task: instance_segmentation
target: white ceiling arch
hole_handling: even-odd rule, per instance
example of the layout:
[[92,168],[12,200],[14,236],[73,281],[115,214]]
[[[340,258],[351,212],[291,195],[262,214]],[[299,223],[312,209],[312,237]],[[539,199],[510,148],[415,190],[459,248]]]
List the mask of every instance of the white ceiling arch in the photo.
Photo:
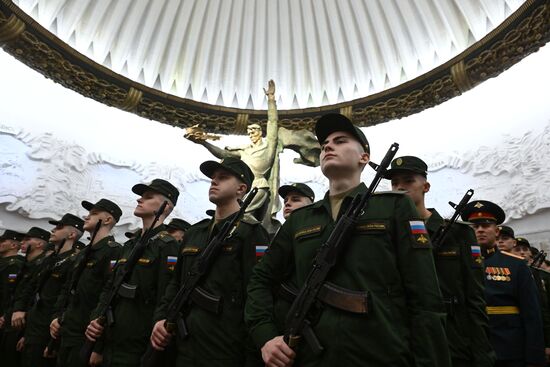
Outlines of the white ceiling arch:
[[266,109],[262,88],[270,78],[277,82],[278,105],[279,109],[299,109],[333,104],[366,96],[398,85],[430,70],[452,58],[495,28],[525,1],[519,0],[54,0],[13,0],[15,4],[66,43],[93,60],[128,78],[173,95],[211,104],[237,108]]

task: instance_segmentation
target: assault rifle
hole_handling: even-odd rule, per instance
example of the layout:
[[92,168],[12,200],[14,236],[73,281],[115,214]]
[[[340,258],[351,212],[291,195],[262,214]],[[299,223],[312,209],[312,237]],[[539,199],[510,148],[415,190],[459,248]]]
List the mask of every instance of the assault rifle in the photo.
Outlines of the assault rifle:
[[[156,213],[153,221],[150,227],[145,231],[132,250],[126,262],[123,266],[118,268],[113,276],[113,282],[111,288],[108,293],[106,298],[106,302],[101,305],[98,314],[98,322],[102,325],[110,325],[114,322],[112,312],[111,306],[114,300],[121,291],[129,295],[135,295],[136,290],[136,286],[125,283],[131,275],[136,264],[143,254],[147,246],[149,241],[152,237],[153,230],[160,217],[165,210],[168,203],[165,200]],[[87,365],[96,343],[97,342],[86,339],[86,340],[80,351],[80,355],[81,361]]]
[[[102,220],[98,220],[88,246],[83,250],[83,254],[78,264],[70,278],[68,292],[61,308],[61,315],[58,320],[61,327],[62,327],[64,320],[66,311],[72,297],[75,294],[79,279],[88,261],[95,238],[102,224]],[[60,346],[60,335],[55,339],[51,336],[47,346],[48,356],[53,358]],[[59,248],[59,251],[65,242],[65,240]]]
[[[167,312],[167,317],[164,325],[168,332],[173,334],[177,333],[183,339],[188,336],[188,331],[183,316],[185,312],[193,303],[213,313],[218,314],[221,312],[221,298],[210,294],[199,286],[199,284],[209,272],[213,264],[216,260],[224,243],[231,237],[237,227],[239,221],[258,192],[258,188],[253,188],[241,205],[239,211],[232,215],[231,220],[226,221],[218,233],[209,243],[194,262],[189,271],[188,271],[182,285],[174,298],[169,305]],[[142,367],[151,367],[160,366],[163,355],[163,351],[156,350],[150,343],[140,363]]]
[[539,268],[545,260],[547,255],[545,251],[541,250],[541,251],[537,253],[533,259],[530,266],[532,268]]
[[451,205],[455,210],[453,216],[443,225],[439,227],[437,231],[432,238],[432,244],[434,248],[438,248],[442,246],[443,242],[450,230],[453,224],[455,223],[467,204],[474,194],[474,190],[469,189],[458,204],[449,201],[449,205]]
[[370,199],[377,186],[386,173],[387,168],[390,164],[400,145],[394,142],[379,165],[371,165],[376,171],[376,175],[365,193],[356,195],[344,213],[339,219],[326,242],[321,245],[314,259],[312,268],[292,304],[287,316],[285,328],[284,341],[292,348],[296,350],[302,335],[315,355],[320,354],[324,349],[313,332],[309,318],[313,312],[318,299],[324,288],[326,278],[343,253],[349,238],[355,229],[358,219],[366,210]]
[[54,268],[55,268],[57,256],[58,256],[60,251],[63,247],[65,243],[66,239],[63,239],[56,249],[54,245],[54,250],[52,254],[46,259],[47,263],[45,264],[45,268],[44,272],[40,274],[40,278],[36,287],[34,291],[34,304],[40,303],[40,294],[42,289],[52,273]]

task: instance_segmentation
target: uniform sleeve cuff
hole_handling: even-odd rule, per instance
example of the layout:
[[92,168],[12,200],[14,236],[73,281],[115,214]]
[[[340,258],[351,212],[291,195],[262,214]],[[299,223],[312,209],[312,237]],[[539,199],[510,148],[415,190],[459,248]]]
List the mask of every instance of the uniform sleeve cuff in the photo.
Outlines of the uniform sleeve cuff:
[[254,328],[251,332],[252,338],[257,347],[259,348],[263,347],[265,343],[274,338],[278,336],[277,330],[274,324],[267,323],[265,324],[261,324]]

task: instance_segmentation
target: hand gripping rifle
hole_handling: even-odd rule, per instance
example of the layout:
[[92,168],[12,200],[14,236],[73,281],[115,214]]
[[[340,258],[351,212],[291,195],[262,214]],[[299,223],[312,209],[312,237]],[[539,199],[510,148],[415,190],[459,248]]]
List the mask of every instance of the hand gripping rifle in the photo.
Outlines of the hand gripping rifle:
[[[168,307],[166,320],[164,325],[168,332],[173,334],[177,333],[183,339],[187,337],[188,333],[183,316],[186,310],[194,303],[216,314],[221,312],[221,298],[210,294],[199,286],[199,284],[209,272],[213,264],[216,260],[224,243],[233,235],[239,221],[258,192],[258,188],[253,188],[241,205],[239,211],[234,214],[231,219],[225,222],[218,233],[209,243],[193,263],[186,275],[182,285],[174,298]],[[164,352],[154,349],[150,343],[147,349],[141,360],[141,367],[151,367],[160,366]]]
[[[125,264],[116,270],[113,276],[113,282],[111,288],[108,293],[106,298],[106,302],[101,305],[98,314],[98,322],[103,326],[106,324],[110,325],[114,322],[111,307],[113,301],[120,292],[132,292],[135,294],[136,287],[125,283],[131,275],[136,264],[143,254],[147,246],[149,241],[152,237],[153,230],[160,217],[165,210],[168,202],[164,201],[157,212],[151,225],[144,233],[132,250]],[[80,351],[80,355],[81,361],[87,365],[96,343],[86,338],[85,342]]]
[[442,246],[443,242],[450,230],[453,224],[455,223],[467,204],[474,194],[474,190],[469,189],[458,204],[454,204],[453,202],[449,201],[449,205],[455,209],[453,216],[443,225],[439,227],[437,231],[432,238],[432,243],[433,247],[437,249]]
[[[65,312],[73,295],[75,294],[79,279],[87,263],[91,253],[91,249],[97,234],[102,224],[102,220],[98,220],[88,246],[83,250],[83,254],[69,281],[68,293],[63,303],[61,310],[61,315],[58,320],[61,328],[65,317]],[[47,346],[48,354],[49,356],[53,357],[60,347],[60,342],[61,336],[59,335],[57,339],[51,337]],[[64,240],[59,249],[60,251],[65,242]]]
[[313,266],[308,275],[296,298],[295,298],[287,315],[285,328],[284,341],[292,348],[296,350],[302,335],[315,355],[320,354],[324,349],[313,332],[308,316],[312,313],[325,284],[326,278],[343,253],[349,238],[355,229],[357,221],[367,208],[369,200],[381,180],[385,175],[386,171],[400,146],[394,142],[379,165],[371,165],[376,171],[376,175],[365,193],[356,195],[344,213],[339,219],[326,242],[321,245],[313,261]]

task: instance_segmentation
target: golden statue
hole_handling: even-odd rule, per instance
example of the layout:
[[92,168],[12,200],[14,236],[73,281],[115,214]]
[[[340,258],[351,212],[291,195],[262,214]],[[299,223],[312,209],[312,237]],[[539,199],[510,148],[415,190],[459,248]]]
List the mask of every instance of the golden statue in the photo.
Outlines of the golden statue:
[[246,131],[252,143],[244,146],[220,148],[205,141],[215,139],[220,137],[211,134],[207,134],[196,125],[188,129],[184,137],[195,143],[202,145],[218,158],[222,159],[230,156],[242,159],[250,168],[254,174],[255,178],[252,186],[257,187],[259,191],[247,211],[259,220],[270,233],[274,233],[280,224],[275,218],[276,213],[281,207],[277,192],[279,187],[279,153],[288,148],[295,150],[300,154],[300,158],[295,159],[295,163],[305,164],[311,166],[318,166],[318,159],[320,148],[314,135],[307,130],[293,131],[278,127],[278,116],[275,95],[275,83],[271,79],[264,91],[268,100],[268,119],[265,140],[262,136],[261,126],[257,124],[249,124]]

